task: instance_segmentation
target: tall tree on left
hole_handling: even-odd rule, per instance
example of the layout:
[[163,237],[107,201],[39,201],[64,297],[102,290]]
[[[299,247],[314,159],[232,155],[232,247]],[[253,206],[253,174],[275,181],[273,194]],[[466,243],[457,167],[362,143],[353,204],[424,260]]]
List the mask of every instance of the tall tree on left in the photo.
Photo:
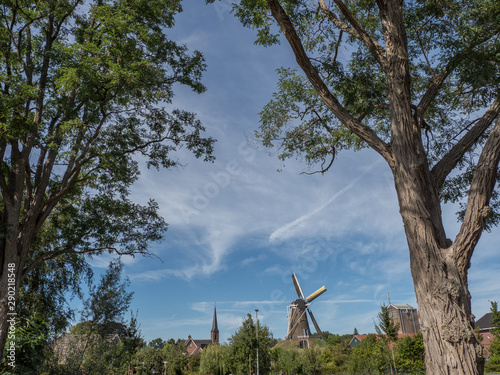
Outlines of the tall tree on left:
[[167,226],[157,212],[157,204],[151,201],[144,207],[129,200],[129,188],[139,175],[138,159],[143,160],[150,167],[173,167],[179,163],[174,153],[183,147],[211,162],[214,139],[203,136],[204,128],[192,113],[176,109],[168,111],[164,107],[173,99],[173,86],[177,83],[188,86],[198,93],[205,91],[200,79],[205,66],[203,56],[198,52],[190,53],[185,46],[168,39],[165,31],[174,26],[174,16],[182,10],[180,0],[101,0],[93,1],[73,0],[3,0],[0,5],[0,258],[0,354],[4,348],[18,290],[25,277],[42,262],[69,254],[98,254],[107,251],[123,254],[148,254],[147,241],[159,240]]

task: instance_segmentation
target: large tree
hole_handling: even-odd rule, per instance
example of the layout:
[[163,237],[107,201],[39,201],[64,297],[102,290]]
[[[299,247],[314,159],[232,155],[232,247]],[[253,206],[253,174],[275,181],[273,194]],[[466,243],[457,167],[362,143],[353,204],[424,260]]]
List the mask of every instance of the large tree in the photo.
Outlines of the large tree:
[[128,310],[133,296],[133,292],[128,292],[127,288],[131,282],[127,277],[122,283],[121,276],[124,264],[119,261],[114,261],[109,263],[109,268],[101,277],[100,283],[97,286],[91,285],[88,298],[83,302],[82,320],[83,332],[79,333],[99,334],[103,336],[111,334],[124,334],[126,327],[124,323],[124,315]]
[[148,253],[148,242],[161,239],[166,226],[154,201],[140,206],[129,199],[129,187],[139,176],[139,161],[156,168],[177,166],[178,162],[175,152],[184,147],[199,157],[211,161],[213,139],[202,136],[204,129],[193,114],[177,109],[167,110],[166,106],[172,101],[174,84],[184,84],[199,93],[205,90],[199,79],[206,65],[200,52],[189,53],[186,46],[179,45],[167,37],[166,31],[174,25],[174,17],[181,9],[180,0],[44,0],[40,1],[6,0],[0,4],[0,261],[0,352],[3,352],[8,327],[7,314],[14,311],[16,295],[25,277],[44,261],[66,254],[97,254],[108,251],[124,254]]
[[[278,342],[273,337],[267,326],[263,326],[254,322],[250,313],[248,313],[247,317],[237,331],[228,339],[231,350],[231,359],[232,364],[228,370],[236,374],[243,374],[255,372],[257,365],[257,347],[259,355],[259,373],[264,374],[269,373],[271,365],[271,348]],[[257,328],[258,330],[258,340],[257,337]]]
[[[500,7],[498,1],[486,0],[412,1],[390,0],[242,0],[235,5],[235,12],[244,25],[258,29],[258,42],[268,45],[287,39],[302,73],[284,68],[280,70],[279,90],[262,112],[259,134],[265,145],[279,147],[282,159],[301,154],[324,173],[330,166],[337,152],[347,148],[371,147],[386,161],[392,171],[409,250],[411,268],[425,343],[427,372],[431,374],[478,374],[483,372],[482,349],[475,334],[467,278],[471,258],[482,232],[498,218],[495,188],[500,157],[500,84]],[[448,239],[443,223],[441,204],[443,200],[463,203],[461,228],[454,239]]]

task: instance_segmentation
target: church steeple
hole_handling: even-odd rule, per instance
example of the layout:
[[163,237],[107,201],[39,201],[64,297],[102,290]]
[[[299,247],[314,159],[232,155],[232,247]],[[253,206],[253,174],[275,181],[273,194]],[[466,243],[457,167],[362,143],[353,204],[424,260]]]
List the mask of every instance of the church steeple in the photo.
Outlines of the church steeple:
[[219,333],[217,321],[216,307],[214,306],[213,324],[212,326],[211,335],[211,339],[212,343],[219,343]]

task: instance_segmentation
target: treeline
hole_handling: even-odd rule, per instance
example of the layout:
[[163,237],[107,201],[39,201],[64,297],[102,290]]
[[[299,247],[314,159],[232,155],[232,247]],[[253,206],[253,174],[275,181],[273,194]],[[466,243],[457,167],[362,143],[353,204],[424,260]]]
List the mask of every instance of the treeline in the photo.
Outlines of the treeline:
[[[122,281],[121,276],[123,265],[119,262],[112,262],[97,286],[91,286],[89,296],[84,302],[81,322],[73,326],[63,334],[58,333],[50,318],[55,316],[53,310],[43,309],[36,312],[29,308],[28,299],[24,299],[26,315],[19,318],[20,323],[16,330],[16,368],[9,367],[4,359],[0,373],[7,375],[21,374],[26,375],[94,375],[114,374],[225,375],[256,374],[258,369],[259,374],[314,375],[341,374],[425,374],[426,368],[424,363],[425,351],[421,334],[398,338],[398,327],[390,318],[387,306],[382,305],[375,328],[377,333],[365,337],[353,349],[348,345],[357,331],[349,335],[340,335],[323,332],[323,338],[315,337],[309,339],[309,348],[300,349],[297,342],[276,340],[267,326],[258,326],[249,313],[235,333],[224,344],[210,345],[194,356],[187,355],[185,341],[181,339],[165,341],[161,337],[146,343],[142,337],[136,312],[126,321],[123,316],[129,309],[132,293],[127,291],[128,281]],[[500,337],[498,328],[491,331],[496,337],[490,348],[491,355],[486,364],[486,371],[500,371]],[[492,302],[492,312],[491,325],[500,328],[500,316],[496,302]]]
[[[266,326],[259,326],[257,339],[257,325],[249,314],[240,327],[229,339],[227,343],[209,346],[194,356],[187,355],[183,339],[164,341],[160,337],[147,343],[141,338],[136,318],[132,315],[129,324],[122,327],[118,335],[104,332],[91,334],[87,323],[77,324],[65,335],[59,337],[47,346],[23,346],[22,364],[14,371],[1,373],[8,374],[78,375],[85,374],[133,374],[204,375],[255,374],[257,369],[257,347],[259,351],[259,374],[316,375],[339,374],[425,374],[423,338],[420,334],[400,338],[392,342],[384,335],[370,334],[354,348],[348,347],[353,335],[339,335],[325,332],[322,339],[311,339],[309,348],[301,349],[292,342],[278,342]],[[490,348],[492,355],[486,363],[486,371],[498,371],[500,362],[500,341],[497,337]],[[32,334],[39,328],[32,322]]]
[[[393,350],[394,354],[394,361],[391,351],[382,338],[376,335],[370,335],[352,350],[348,345],[353,335],[345,335],[341,336],[327,333],[324,340],[310,340],[310,348],[302,349],[279,344],[272,347],[259,347],[259,374],[313,374],[317,375],[332,374],[425,374],[423,339],[420,334],[413,337],[408,337],[398,340]],[[204,374],[224,375],[233,374],[256,374],[256,344],[251,348],[251,337],[247,337],[248,349],[243,355],[241,347],[235,347],[234,335],[228,344],[211,346],[201,353],[199,373]],[[241,330],[237,332],[236,337],[241,335]]]

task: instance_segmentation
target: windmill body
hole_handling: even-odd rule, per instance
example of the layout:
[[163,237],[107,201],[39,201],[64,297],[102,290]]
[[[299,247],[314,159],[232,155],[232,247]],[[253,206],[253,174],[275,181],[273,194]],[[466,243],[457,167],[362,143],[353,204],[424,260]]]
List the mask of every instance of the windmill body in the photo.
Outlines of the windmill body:
[[306,313],[307,305],[303,299],[297,299],[288,306],[288,319],[289,323],[288,330],[287,339],[302,339],[310,337],[310,330],[308,321]]
[[297,339],[301,340],[306,339],[310,336],[310,329],[306,312],[308,313],[315,327],[316,332],[321,335],[322,333],[310,309],[311,302],[327,290],[324,286],[305,298],[295,274],[292,274],[292,278],[297,294],[299,298],[293,301],[288,307],[288,332],[285,338],[291,340]]

